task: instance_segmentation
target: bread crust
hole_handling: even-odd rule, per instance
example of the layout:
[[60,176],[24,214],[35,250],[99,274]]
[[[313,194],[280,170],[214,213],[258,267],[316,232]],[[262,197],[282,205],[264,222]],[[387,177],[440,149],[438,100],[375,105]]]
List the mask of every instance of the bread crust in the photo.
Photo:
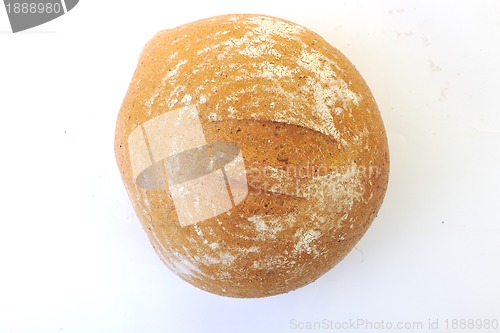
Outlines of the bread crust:
[[[225,15],[202,20],[159,32],[145,46],[118,116],[115,137],[115,154],[122,178],[134,208],[156,251],[164,263],[183,279],[197,287],[216,294],[235,297],[262,297],[288,292],[315,280],[333,267],[353,248],[373,221],[382,203],[386,191],[389,172],[389,152],[384,126],[376,103],[366,83],[356,69],[343,54],[314,32],[288,21],[263,15]],[[171,194],[167,189],[144,189],[137,185],[133,177],[128,137],[135,128],[160,115],[187,106],[196,106],[207,142],[233,142],[239,146],[245,162],[249,191],[244,201],[229,211],[196,224],[185,226],[179,225]]]

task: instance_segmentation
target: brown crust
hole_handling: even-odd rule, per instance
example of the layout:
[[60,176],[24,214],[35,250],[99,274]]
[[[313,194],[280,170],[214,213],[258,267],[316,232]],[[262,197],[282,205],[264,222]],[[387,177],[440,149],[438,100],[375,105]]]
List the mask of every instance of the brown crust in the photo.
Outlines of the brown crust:
[[[260,297],[288,292],[313,281],[333,267],[351,250],[365,232],[378,212],[386,191],[389,169],[388,147],[384,127],[376,104],[366,83],[348,59],[316,34],[293,23],[272,17],[255,15],[227,15],[195,22],[158,33],[145,47],[118,116],[115,140],[115,152],[121,175],[137,214],[156,250],[166,265],[191,284],[213,293],[236,297]],[[133,180],[127,138],[136,127],[159,115],[187,105],[196,105],[207,142],[221,141],[234,142],[240,147],[247,168],[250,193],[243,202],[230,211],[197,224],[180,227],[170,193],[166,190],[145,190],[137,186]]]

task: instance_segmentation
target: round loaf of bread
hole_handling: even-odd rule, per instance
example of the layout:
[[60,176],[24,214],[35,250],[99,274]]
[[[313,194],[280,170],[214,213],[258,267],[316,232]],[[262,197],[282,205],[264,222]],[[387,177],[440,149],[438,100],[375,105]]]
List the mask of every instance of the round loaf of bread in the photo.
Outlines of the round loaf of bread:
[[382,203],[387,187],[389,168],[388,144],[381,116],[367,84],[346,57],[317,34],[299,25],[274,17],[255,15],[225,15],[202,20],[159,32],[145,46],[118,116],[115,140],[115,153],[123,181],[135,210],[161,260],[181,278],[199,288],[216,294],[235,297],[262,297],[288,292],[312,282],[329,270],[353,248],[373,221]]

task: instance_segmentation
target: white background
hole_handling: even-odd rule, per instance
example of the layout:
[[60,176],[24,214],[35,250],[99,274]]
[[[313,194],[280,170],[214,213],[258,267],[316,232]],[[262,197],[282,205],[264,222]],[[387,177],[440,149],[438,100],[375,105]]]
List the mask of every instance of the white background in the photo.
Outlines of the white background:
[[[373,322],[423,321],[425,332],[428,320],[439,320],[439,332],[463,332],[445,328],[446,319],[500,319],[500,61],[500,1],[286,1],[101,1],[83,0],[67,15],[23,33],[12,34],[4,7],[0,9],[0,332],[299,332],[298,322],[366,320]],[[314,30],[347,55],[365,77],[379,105],[387,129],[391,154],[391,173],[388,193],[377,219],[353,251],[331,271],[312,284],[289,294],[261,299],[232,299],[208,294],[185,283],[164,267],[154,252],[131,207],[114,160],[113,143],[115,120],[143,45],[158,31],[202,18],[225,13],[263,13],[288,19]],[[365,327],[343,332],[366,332]]]

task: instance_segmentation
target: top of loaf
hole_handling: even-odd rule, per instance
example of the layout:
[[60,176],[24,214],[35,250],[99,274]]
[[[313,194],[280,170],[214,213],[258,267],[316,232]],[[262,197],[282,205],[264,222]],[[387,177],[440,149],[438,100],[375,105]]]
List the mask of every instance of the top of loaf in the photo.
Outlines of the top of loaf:
[[[334,117],[351,108],[352,104],[359,105],[362,96],[347,77],[347,73],[334,61],[338,56],[321,37],[296,24],[266,16],[232,15],[224,21],[217,17],[178,27],[174,35],[170,29],[160,32],[152,40],[146,49],[148,53],[154,54],[158,47],[168,46],[168,59],[161,59],[163,70],[162,75],[156,74],[161,80],[153,91],[142,102],[147,109],[148,115],[183,106],[189,103],[203,104],[227,84],[240,83],[240,88],[224,95],[225,101],[219,101],[207,116],[209,120],[236,119],[265,120],[301,126],[332,136],[341,144],[346,145],[350,138],[343,138],[335,125]],[[282,97],[282,104],[272,100],[266,108],[260,105],[258,98],[260,90],[264,96],[270,94]],[[252,93],[254,108],[238,105],[237,101],[246,93]],[[296,80],[301,82],[301,95],[284,87],[295,86]],[[205,31],[196,38],[183,30]],[[266,80],[269,84],[259,85],[259,80]],[[221,80],[220,77],[232,76],[231,80]],[[208,23],[217,21],[216,29]],[[168,38],[170,43],[166,44],[164,38]],[[162,101],[157,100],[159,96],[163,97]],[[312,101],[313,107],[309,107]]]

